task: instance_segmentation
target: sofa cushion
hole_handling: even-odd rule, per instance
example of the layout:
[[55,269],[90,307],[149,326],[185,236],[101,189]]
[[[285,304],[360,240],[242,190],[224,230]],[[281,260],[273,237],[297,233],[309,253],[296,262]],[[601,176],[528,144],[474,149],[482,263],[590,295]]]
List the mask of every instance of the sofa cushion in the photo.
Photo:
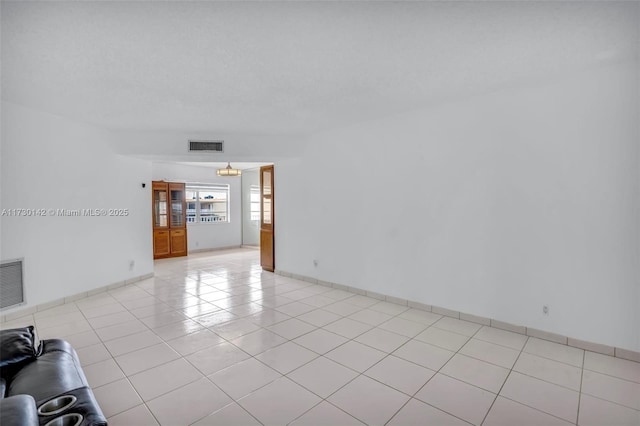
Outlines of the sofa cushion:
[[29,326],[24,328],[9,329],[5,330],[0,330],[0,368],[11,366],[35,358],[37,354],[36,339],[33,326]]

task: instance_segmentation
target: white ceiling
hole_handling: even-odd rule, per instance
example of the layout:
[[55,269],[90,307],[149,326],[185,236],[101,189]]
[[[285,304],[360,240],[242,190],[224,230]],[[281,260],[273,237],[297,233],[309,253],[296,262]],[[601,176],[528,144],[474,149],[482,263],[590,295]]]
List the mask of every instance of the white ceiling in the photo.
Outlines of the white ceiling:
[[430,105],[444,101],[521,84],[531,84],[553,75],[568,75],[579,69],[638,57],[639,3],[587,2],[257,2],[1,2],[2,99],[114,129],[161,131],[203,132],[212,135],[242,133],[281,135],[306,134]]

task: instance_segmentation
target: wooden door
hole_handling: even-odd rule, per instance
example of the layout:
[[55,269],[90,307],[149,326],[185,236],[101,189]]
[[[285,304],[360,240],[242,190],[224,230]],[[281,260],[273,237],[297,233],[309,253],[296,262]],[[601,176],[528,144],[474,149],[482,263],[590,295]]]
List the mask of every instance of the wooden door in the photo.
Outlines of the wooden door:
[[274,170],[273,165],[269,166],[260,167],[260,193],[261,205],[260,234],[260,249],[261,265],[263,269],[272,272],[275,270],[274,231]]

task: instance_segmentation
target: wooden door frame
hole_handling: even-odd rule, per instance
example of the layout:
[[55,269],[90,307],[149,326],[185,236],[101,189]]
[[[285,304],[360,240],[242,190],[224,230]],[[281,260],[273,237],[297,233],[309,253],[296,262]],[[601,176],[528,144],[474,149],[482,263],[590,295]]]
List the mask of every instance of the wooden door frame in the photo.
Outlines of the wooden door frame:
[[[260,167],[260,253],[261,265],[263,269],[273,273],[275,269],[275,228],[274,224],[275,214],[274,172],[274,165]],[[270,200],[271,213],[270,214],[270,223],[265,223],[264,218],[264,204],[265,198]],[[264,172],[270,171],[270,193],[267,198],[264,193]]]

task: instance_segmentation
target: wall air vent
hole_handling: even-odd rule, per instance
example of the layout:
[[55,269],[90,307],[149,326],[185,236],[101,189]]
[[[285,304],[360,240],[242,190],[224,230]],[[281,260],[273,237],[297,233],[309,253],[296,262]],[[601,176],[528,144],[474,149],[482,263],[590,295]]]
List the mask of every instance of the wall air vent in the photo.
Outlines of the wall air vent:
[[222,153],[223,149],[224,141],[201,141],[189,140],[189,152],[211,152]]
[[24,303],[23,278],[22,259],[17,260],[5,261],[0,262],[0,308],[7,308]]

